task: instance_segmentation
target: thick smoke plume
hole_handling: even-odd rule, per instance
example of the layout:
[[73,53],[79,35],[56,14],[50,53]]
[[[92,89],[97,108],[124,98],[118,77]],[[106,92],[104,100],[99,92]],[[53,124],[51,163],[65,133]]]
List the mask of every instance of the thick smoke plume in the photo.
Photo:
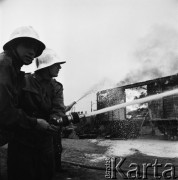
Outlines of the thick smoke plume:
[[136,52],[135,50],[134,59],[135,63],[139,63],[139,68],[129,72],[123,80],[116,85],[119,86],[134,83],[151,79],[158,78],[178,73],[178,30],[174,28],[167,26],[161,25],[157,25],[155,26],[154,26],[151,32],[139,41],[138,46]]

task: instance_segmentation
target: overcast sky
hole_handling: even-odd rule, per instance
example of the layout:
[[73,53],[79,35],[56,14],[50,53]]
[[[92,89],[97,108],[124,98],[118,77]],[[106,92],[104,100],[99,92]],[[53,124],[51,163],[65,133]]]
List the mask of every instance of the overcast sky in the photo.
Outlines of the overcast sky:
[[[20,26],[29,25],[33,26],[39,34],[46,46],[57,51],[62,60],[66,60],[68,62],[62,66],[62,69],[57,79],[63,84],[64,90],[65,104],[68,104],[80,97],[97,84],[106,84],[102,87],[96,86],[102,89],[113,86],[127,77],[129,72],[129,77],[133,77],[137,76],[136,81],[143,80],[176,72],[176,64],[178,60],[178,0],[4,0],[0,5],[0,44],[1,50],[4,43],[8,40],[9,36],[14,29]],[[91,101],[96,94],[80,100],[76,109],[81,111],[90,110]],[[167,70],[167,64],[173,60],[174,64]],[[155,72],[155,68],[159,68],[160,65],[162,72]],[[31,68],[25,68],[26,71],[30,71],[33,67]],[[145,71],[139,71],[145,69]]]

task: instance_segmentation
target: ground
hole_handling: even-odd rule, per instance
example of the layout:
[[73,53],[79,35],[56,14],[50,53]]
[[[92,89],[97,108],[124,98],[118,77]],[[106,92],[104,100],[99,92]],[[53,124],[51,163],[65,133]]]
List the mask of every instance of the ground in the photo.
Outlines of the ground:
[[63,165],[64,170],[66,170],[65,172],[59,173],[58,173],[54,179],[55,180],[101,180],[105,179],[105,171],[101,170],[90,169],[86,168],[82,168],[78,166],[75,166],[63,163],[62,165]]
[[[64,147],[62,158],[62,166],[64,171],[60,173],[57,173],[54,179],[55,180],[101,180],[105,179],[106,171],[106,158],[110,158],[113,152],[114,153],[118,154],[127,152],[126,161],[122,164],[122,168],[126,173],[129,169],[129,165],[132,163],[136,163],[140,168],[142,174],[142,163],[155,163],[156,158],[163,166],[163,167],[159,169],[159,174],[164,170],[164,165],[167,163],[172,163],[175,167],[175,174],[178,175],[178,154],[174,154],[177,150],[178,146],[177,142],[170,142],[160,140],[160,143],[168,145],[165,149],[162,149],[166,157],[152,156],[154,155],[144,154],[141,148],[139,150],[138,142],[145,142],[147,143],[146,139],[143,141],[143,139],[139,140],[115,140],[93,139],[63,139],[63,149]],[[5,177],[6,165],[6,155],[7,147],[3,147],[5,148],[1,148],[0,155],[0,168],[1,175]],[[125,144],[129,144],[131,142],[135,142],[130,144],[134,146],[128,146],[131,153],[133,154],[129,154],[125,148],[124,151],[126,152],[121,152],[123,151],[121,147]],[[153,175],[153,168],[148,168],[148,179],[151,180],[155,179]],[[122,180],[122,178],[117,171],[116,175],[116,179]],[[171,158],[167,156],[166,152],[171,153],[171,149],[173,153]],[[113,149],[117,146],[117,142],[122,144],[118,148],[119,149]],[[119,159],[119,156],[113,156]],[[149,146],[153,146],[153,144],[149,144]],[[160,150],[160,155],[163,154]],[[149,140],[148,142],[153,142]],[[170,146],[171,144],[171,148],[168,148]],[[152,141],[155,143],[156,141]],[[137,145],[133,143],[137,143]],[[6,180],[6,178],[2,179]],[[159,140],[158,143],[159,146]],[[144,148],[147,149],[147,147]]]

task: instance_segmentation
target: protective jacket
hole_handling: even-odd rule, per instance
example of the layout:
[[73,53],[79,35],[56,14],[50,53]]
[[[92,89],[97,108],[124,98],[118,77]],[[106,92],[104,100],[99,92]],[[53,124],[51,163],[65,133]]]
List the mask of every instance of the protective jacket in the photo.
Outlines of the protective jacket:
[[[54,157],[53,136],[46,131],[39,131],[35,130],[17,131],[15,134],[16,139],[20,139],[22,141],[14,141],[8,145],[10,151],[9,155],[9,159],[11,162],[9,166],[9,180],[19,179],[17,172],[20,170],[20,180],[38,180],[36,179],[50,180],[53,178],[55,167]],[[25,74],[25,83],[22,89],[21,95],[19,99],[19,105],[24,111],[28,115],[34,118],[41,118],[49,121],[50,118],[62,116],[65,114],[65,108],[63,102],[63,88],[61,84],[54,80],[50,80],[46,81],[42,79],[38,76],[34,74]]]
[[65,115],[65,109],[63,97],[63,88],[62,84],[58,82],[54,79],[49,80],[45,80],[38,76],[34,74],[26,74],[25,79],[26,84],[25,85],[22,92],[22,101],[23,109],[28,115],[32,115],[37,118],[43,118],[48,120],[49,119],[56,116],[56,117],[60,117]]
[[0,54],[0,103],[0,127],[5,128],[13,128],[17,126],[24,128],[29,129],[35,126],[37,122],[36,118],[32,118],[28,116],[20,109],[18,109],[18,98],[20,94],[21,88],[23,85],[24,72],[21,72],[20,69],[21,68],[18,63],[19,59],[18,61],[15,56],[11,53],[10,53],[5,52]]
[[[44,80],[42,79],[38,76],[34,74],[27,74],[25,77],[25,86],[22,91],[21,95],[20,106],[22,107],[26,114],[32,117],[37,118],[41,118],[50,121],[51,118],[58,118],[65,115],[65,108],[63,100],[63,88],[62,84],[53,79],[51,80]],[[31,131],[30,130],[29,135],[26,130],[23,135],[25,137],[27,145],[39,148],[45,148],[51,145],[52,139],[53,137],[48,134],[47,132]],[[19,136],[22,136],[22,134],[19,134]]]
[[19,101],[20,92],[23,85],[24,72],[21,72],[20,69],[21,67],[19,59],[12,53],[10,52],[4,52],[0,54],[0,131],[4,131],[9,130],[7,131],[13,132],[17,130],[18,129],[24,129],[29,130],[34,128],[37,122],[36,118],[29,117],[27,114],[18,107]]

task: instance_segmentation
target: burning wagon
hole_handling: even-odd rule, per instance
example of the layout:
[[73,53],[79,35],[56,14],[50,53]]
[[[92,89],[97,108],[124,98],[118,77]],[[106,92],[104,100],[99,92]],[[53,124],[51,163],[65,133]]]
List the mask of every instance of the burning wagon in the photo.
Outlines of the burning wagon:
[[[118,109],[104,113],[98,116],[98,120],[105,121],[123,121],[121,122],[127,121],[140,122],[140,130],[143,124],[147,124],[152,127],[152,133],[154,133],[155,129],[158,129],[159,131],[170,139],[175,139],[178,135],[177,131],[178,129],[178,95],[176,94],[174,95],[167,96],[160,99],[153,100],[146,103],[139,104]],[[101,109],[123,103],[142,98],[147,97],[158,94],[178,88],[178,75],[168,76],[156,79],[136,83],[118,87],[101,91],[97,93],[97,110],[101,110]]]

